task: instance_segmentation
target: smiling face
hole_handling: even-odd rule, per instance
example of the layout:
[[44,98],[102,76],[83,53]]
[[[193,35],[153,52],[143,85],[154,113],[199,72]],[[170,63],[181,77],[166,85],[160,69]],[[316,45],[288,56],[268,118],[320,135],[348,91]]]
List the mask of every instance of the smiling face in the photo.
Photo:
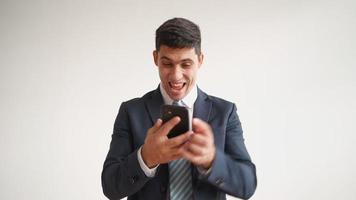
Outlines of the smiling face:
[[203,54],[197,55],[194,48],[171,48],[165,45],[162,45],[159,51],[154,51],[153,54],[155,63],[158,68],[159,72],[160,79],[163,87],[172,100],[179,100],[185,97],[192,89],[196,82],[198,69],[199,69],[202,63],[203,59]]

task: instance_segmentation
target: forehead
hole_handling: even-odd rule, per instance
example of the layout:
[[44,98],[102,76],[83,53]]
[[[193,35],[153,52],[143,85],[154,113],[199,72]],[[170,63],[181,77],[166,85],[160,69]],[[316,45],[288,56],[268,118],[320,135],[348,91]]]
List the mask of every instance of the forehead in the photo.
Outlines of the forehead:
[[194,48],[172,48],[164,45],[163,44],[158,52],[158,54],[159,58],[164,59],[172,60],[173,61],[177,61],[189,59],[192,60],[196,60],[198,57],[196,53]]

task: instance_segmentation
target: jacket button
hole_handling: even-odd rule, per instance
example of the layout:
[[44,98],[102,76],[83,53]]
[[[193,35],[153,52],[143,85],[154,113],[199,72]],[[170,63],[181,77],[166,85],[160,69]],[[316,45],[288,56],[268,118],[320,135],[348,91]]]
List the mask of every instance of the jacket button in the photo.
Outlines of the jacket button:
[[223,185],[223,179],[221,178],[217,178],[219,179],[216,179],[215,183],[219,186]]
[[160,188],[161,193],[165,193],[167,190],[167,188],[165,186],[161,185]]
[[130,178],[131,185],[132,184],[133,184],[138,180],[138,176],[134,176]]

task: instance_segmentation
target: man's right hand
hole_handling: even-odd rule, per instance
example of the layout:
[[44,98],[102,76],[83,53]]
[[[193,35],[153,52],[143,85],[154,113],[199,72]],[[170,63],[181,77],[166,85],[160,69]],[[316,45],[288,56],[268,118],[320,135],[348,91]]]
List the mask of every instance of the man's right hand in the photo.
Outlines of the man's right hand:
[[149,129],[146,136],[144,144],[141,150],[142,158],[145,163],[149,168],[153,168],[159,164],[167,163],[171,161],[182,157],[182,152],[183,145],[190,137],[193,132],[189,131],[176,137],[169,139],[167,136],[171,129],[179,123],[180,119],[179,117],[175,117],[162,125],[162,120],[158,119],[154,126]]

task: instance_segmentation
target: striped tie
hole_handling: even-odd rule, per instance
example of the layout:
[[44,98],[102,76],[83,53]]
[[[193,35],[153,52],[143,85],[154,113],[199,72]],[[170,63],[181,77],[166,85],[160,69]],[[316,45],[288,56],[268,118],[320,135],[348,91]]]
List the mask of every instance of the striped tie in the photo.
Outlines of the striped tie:
[[[184,159],[180,159],[172,161],[169,163],[169,167],[170,189],[170,200],[191,200],[193,196],[192,183],[191,173],[190,162]],[[175,105],[179,106],[181,102],[174,101],[171,105]]]

